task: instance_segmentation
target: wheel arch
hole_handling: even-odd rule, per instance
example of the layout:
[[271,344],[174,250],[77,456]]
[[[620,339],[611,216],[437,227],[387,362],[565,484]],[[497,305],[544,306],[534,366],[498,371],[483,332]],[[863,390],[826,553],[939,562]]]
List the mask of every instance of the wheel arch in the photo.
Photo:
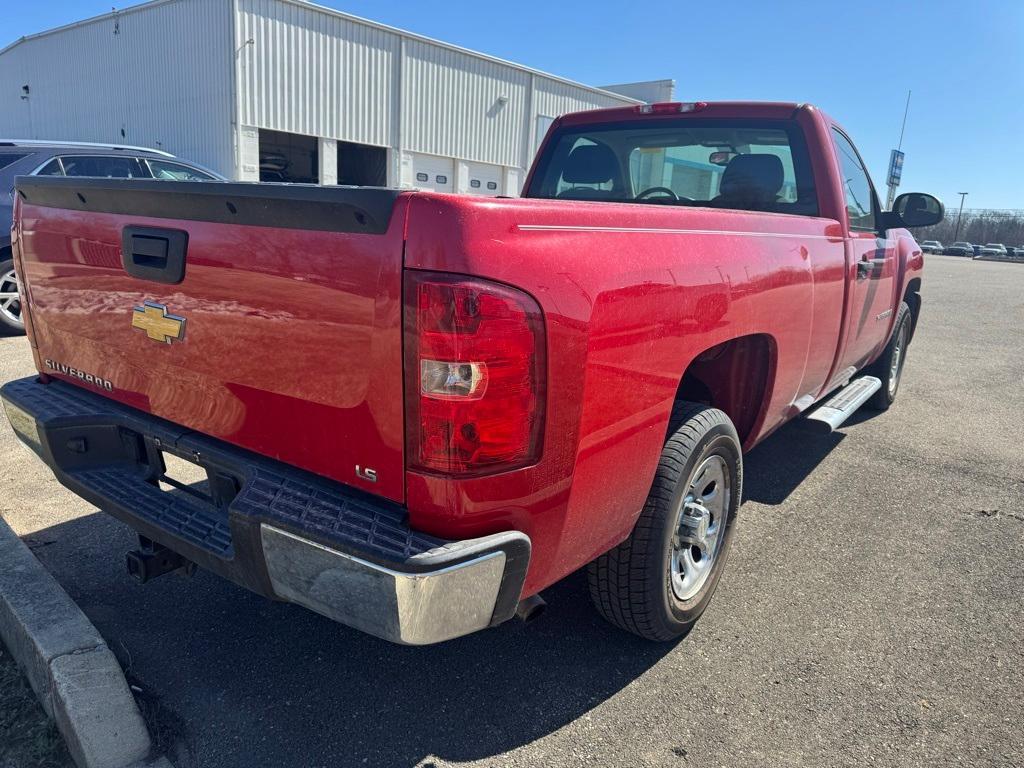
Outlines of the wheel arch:
[[911,313],[911,339],[913,339],[919,319],[921,308],[921,303],[920,290],[922,281],[920,277],[915,277],[908,281],[904,294],[903,299],[909,306]]
[[691,359],[682,373],[674,401],[702,402],[722,411],[729,417],[736,429],[742,445],[746,450],[760,430],[772,395],[776,373],[777,345],[774,337],[767,333],[753,333],[735,337],[703,350]]

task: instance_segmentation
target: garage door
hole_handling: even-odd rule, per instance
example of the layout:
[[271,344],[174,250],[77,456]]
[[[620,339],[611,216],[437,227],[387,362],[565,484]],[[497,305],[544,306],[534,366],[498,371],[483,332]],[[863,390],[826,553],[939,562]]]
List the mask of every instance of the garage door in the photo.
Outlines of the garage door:
[[411,186],[418,189],[450,193],[455,192],[454,164],[451,159],[415,153],[410,153],[411,166]]
[[502,167],[488,164],[476,163],[466,163],[468,170],[468,181],[465,191],[470,194],[489,196],[496,196],[501,194]]

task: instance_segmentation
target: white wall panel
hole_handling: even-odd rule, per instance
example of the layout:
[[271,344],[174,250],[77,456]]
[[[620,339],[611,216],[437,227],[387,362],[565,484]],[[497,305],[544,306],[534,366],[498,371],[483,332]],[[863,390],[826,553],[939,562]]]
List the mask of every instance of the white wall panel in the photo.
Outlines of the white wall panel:
[[259,167],[260,163],[259,142],[259,128],[243,126],[239,133],[239,147],[240,169],[236,177],[237,181],[259,181]]
[[254,40],[242,50],[239,61],[242,123],[275,130],[384,146],[391,145],[392,91],[401,36],[385,30],[312,8],[276,0],[239,0],[239,41]]
[[318,177],[320,185],[336,185],[338,182],[338,145],[336,140],[320,138],[319,141],[318,151],[319,167]]
[[530,148],[524,166],[529,167],[549,126],[552,119],[568,113],[596,109],[626,106],[635,102],[628,99],[575,85],[543,76],[537,76],[534,80],[533,104],[535,117],[530,126],[528,138]]
[[403,68],[402,132],[405,148],[414,151],[496,164],[519,164],[522,129],[529,74],[514,67],[418,40],[407,40]]
[[[233,169],[231,121],[231,0],[175,0],[154,3],[24,40],[0,54],[0,137],[119,143],[158,147],[231,176]],[[29,99],[20,99],[23,84],[30,87]]]
[[636,102],[626,98],[575,85],[543,76],[535,77],[534,110],[536,114],[556,117],[571,112],[594,109],[625,106]]

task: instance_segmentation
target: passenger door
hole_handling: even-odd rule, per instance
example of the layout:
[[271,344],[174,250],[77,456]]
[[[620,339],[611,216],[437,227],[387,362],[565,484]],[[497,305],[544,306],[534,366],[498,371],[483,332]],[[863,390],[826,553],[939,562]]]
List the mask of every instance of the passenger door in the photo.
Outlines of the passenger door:
[[895,242],[879,231],[880,210],[874,188],[862,160],[850,140],[839,129],[833,128],[833,140],[839,163],[848,222],[846,236],[848,278],[850,285],[844,353],[840,370],[863,367],[885,343],[892,320],[895,280],[897,267]]

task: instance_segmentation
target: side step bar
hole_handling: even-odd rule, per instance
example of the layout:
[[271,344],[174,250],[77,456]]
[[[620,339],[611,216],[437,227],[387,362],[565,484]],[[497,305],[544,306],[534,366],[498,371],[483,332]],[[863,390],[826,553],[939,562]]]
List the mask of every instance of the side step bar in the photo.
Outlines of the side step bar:
[[870,398],[881,388],[881,382],[877,377],[864,375],[853,380],[829,399],[804,416],[809,420],[819,422],[828,426],[829,431],[833,431],[839,427]]

